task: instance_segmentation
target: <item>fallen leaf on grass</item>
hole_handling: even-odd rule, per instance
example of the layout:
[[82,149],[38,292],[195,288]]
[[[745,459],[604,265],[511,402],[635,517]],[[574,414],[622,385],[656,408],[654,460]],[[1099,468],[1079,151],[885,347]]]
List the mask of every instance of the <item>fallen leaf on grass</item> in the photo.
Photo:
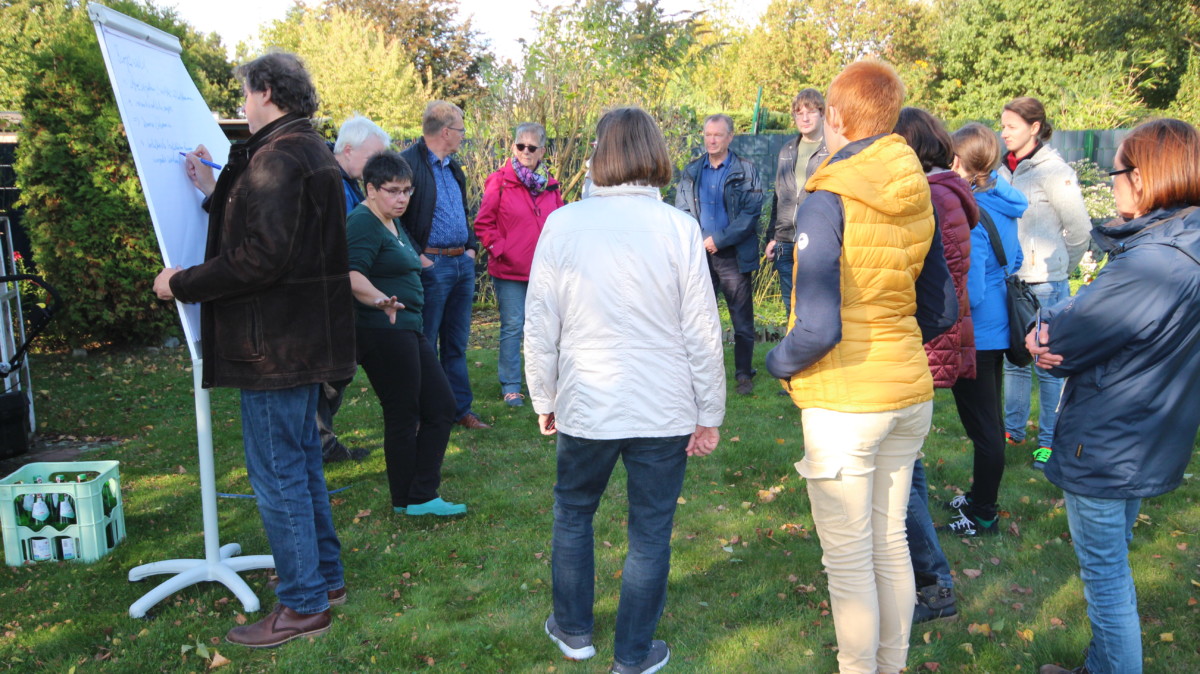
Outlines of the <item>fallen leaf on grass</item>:
[[231,661],[218,652],[214,650],[208,668],[210,670],[218,668],[232,663]]
[[968,633],[974,635],[991,636],[992,630],[989,624],[985,623],[981,624],[975,623],[971,623],[968,627]]
[[359,519],[367,517],[371,515],[372,511],[369,509],[365,509],[359,511],[355,516],[355,518]]
[[1051,627],[1055,629],[1066,629],[1065,624],[1063,620],[1053,616],[1050,620]]
[[968,642],[968,643],[959,644],[961,645],[958,647],[965,651],[969,654],[973,656],[975,655],[974,651],[973,644]]
[[729,442],[740,442],[740,437],[738,436],[734,436],[729,439]]
[[1174,637],[1173,632],[1160,633],[1160,641],[1165,642],[1174,642]]
[[941,665],[937,662],[925,662],[922,666],[923,669],[932,672],[937,672]]
[[1027,628],[1023,630],[1017,630],[1017,636],[1024,641],[1029,642],[1033,642],[1034,634],[1032,630]]
[[932,637],[932,631],[926,631],[923,635],[923,640],[925,644],[930,644]]
[[973,579],[978,578],[982,575],[982,569],[963,569],[963,574],[969,578]]
[[236,624],[241,625],[246,624],[247,618],[243,613],[236,614],[234,619]]
[[1008,530],[1011,535],[1015,537],[1020,537],[1020,531],[1019,527],[1015,521],[1010,523]]
[[1194,606],[1198,603],[1197,599],[1193,597],[1189,597],[1187,603],[1188,606]]
[[182,465],[178,465],[176,469],[176,473],[179,474],[186,474],[187,470]]

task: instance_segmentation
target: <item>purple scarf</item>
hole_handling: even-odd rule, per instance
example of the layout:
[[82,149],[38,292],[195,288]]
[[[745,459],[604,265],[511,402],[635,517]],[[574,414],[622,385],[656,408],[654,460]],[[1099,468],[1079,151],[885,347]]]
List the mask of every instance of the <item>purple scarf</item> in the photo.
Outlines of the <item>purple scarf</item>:
[[539,162],[536,168],[531,170],[527,168],[514,158],[512,161],[512,166],[518,179],[530,192],[533,197],[537,197],[540,193],[545,192],[549,177],[545,162]]

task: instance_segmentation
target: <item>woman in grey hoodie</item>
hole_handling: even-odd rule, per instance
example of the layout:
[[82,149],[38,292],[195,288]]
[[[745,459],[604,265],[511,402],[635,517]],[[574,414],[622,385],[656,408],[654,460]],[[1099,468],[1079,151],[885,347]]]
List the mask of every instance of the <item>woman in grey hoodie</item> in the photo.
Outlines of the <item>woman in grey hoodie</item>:
[[[1068,277],[1078,264],[1088,244],[1091,226],[1075,172],[1053,148],[1043,144],[1051,138],[1052,130],[1041,102],[1034,98],[1019,97],[1005,105],[1001,117],[1001,137],[1008,151],[998,173],[1028,199],[1029,207],[1018,221],[1018,236],[1024,260],[1018,276],[1030,285],[1043,307],[1055,305],[1070,296]],[[1012,445],[1024,442],[1030,410],[1033,366],[1017,367],[1005,362],[1005,424],[1007,441]],[[1033,451],[1033,468],[1042,469],[1049,458],[1063,381],[1041,370],[1037,374],[1039,389],[1038,447]]]

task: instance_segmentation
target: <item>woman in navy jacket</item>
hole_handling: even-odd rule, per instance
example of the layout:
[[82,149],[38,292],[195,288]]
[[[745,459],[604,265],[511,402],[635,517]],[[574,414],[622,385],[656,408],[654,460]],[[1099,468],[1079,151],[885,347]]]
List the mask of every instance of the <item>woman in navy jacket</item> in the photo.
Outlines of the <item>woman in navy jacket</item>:
[[1069,670],[1053,665],[1042,666],[1041,674],[1087,671],[1093,674],[1136,674],[1142,672],[1142,648],[1135,592],[1127,552],[1141,499],[1169,492],[1180,484],[1200,423],[1200,323],[1195,318],[1200,309],[1200,148],[1200,135],[1190,124],[1165,118],[1138,126],[1119,146],[1113,172],[1117,209],[1128,221],[1098,228],[1094,236],[1109,252],[1109,261],[1095,280],[1066,302],[1042,311],[1043,327],[1030,333],[1026,340],[1040,367],[1067,379],[1054,436],[1055,450],[1045,470],[1047,479],[1064,489],[1069,526],[1080,566],[1093,634],[1083,669]]

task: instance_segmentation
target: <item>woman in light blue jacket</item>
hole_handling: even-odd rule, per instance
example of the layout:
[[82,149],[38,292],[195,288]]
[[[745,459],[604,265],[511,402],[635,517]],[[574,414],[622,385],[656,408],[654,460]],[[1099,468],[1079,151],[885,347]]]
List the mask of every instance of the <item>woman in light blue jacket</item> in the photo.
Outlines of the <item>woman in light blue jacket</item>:
[[950,530],[962,535],[977,535],[997,532],[997,508],[998,490],[1004,470],[1004,430],[1001,403],[1002,368],[1009,343],[1006,278],[1022,267],[1023,256],[1018,238],[1017,220],[1028,208],[1027,198],[995,172],[1000,159],[1000,145],[994,132],[981,124],[969,124],[952,134],[955,154],[952,168],[971,185],[982,216],[989,217],[999,238],[1007,264],[1000,265],[985,221],[972,229],[970,263],[967,285],[975,332],[977,377],[973,379],[960,378],[952,389],[961,420],[974,448],[974,479],[971,491],[951,501],[951,506],[958,509],[960,518],[950,524]]

